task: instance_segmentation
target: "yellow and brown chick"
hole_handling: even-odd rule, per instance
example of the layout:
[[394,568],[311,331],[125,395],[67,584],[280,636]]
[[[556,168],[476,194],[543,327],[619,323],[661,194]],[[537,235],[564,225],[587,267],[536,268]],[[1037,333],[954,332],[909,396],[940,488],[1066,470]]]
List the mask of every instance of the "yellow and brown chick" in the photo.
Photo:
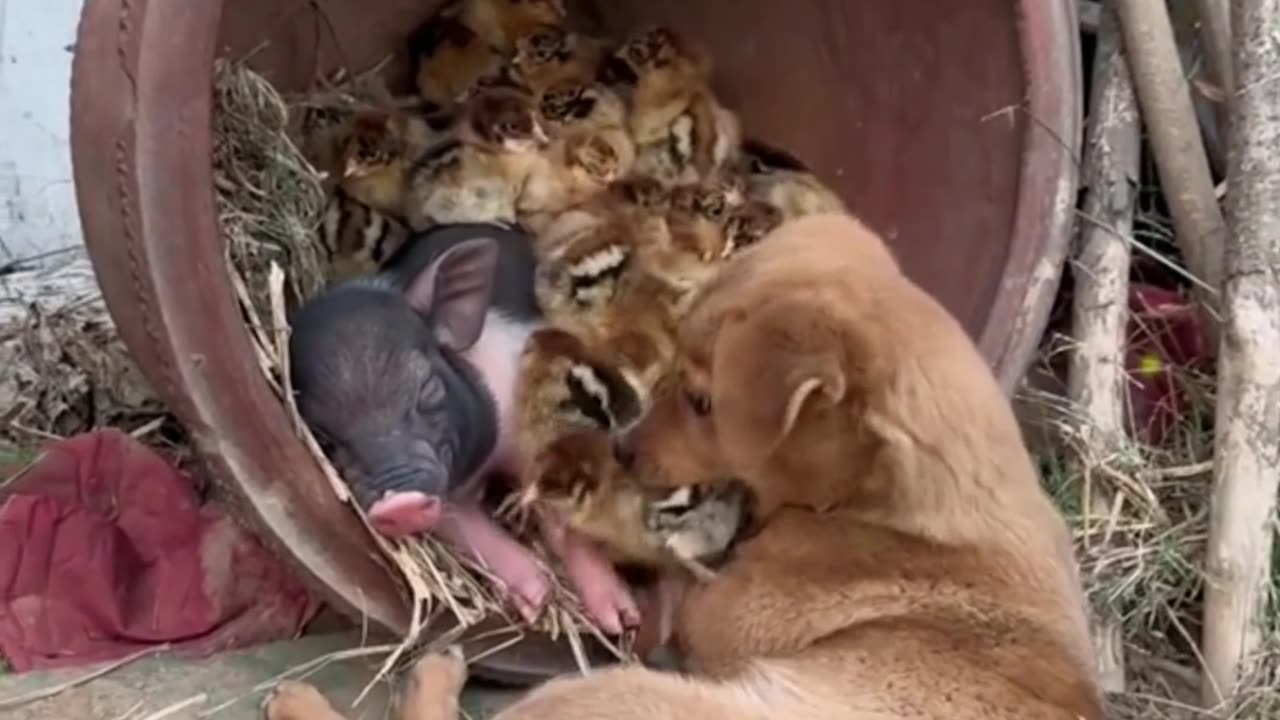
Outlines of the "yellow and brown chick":
[[389,217],[402,218],[408,173],[420,155],[443,137],[444,133],[433,128],[429,119],[413,111],[396,108],[384,108],[358,112],[351,119],[336,162],[338,185],[349,197],[372,208]]
[[592,429],[575,429],[563,434],[542,450],[534,464],[522,499],[525,504],[535,503],[563,520],[572,528],[599,543],[614,563],[657,569],[688,569],[699,574],[705,572],[703,563],[712,561],[729,549],[741,529],[747,525],[750,510],[748,493],[737,483],[711,483],[673,489],[640,487],[615,458],[609,433]]
[[357,201],[339,189],[329,198],[321,228],[321,238],[328,257],[327,280],[331,283],[370,273],[376,271],[408,241],[410,236],[408,228],[401,223]]
[[726,227],[732,215],[745,201],[746,180],[738,176],[724,175],[706,182],[679,186],[671,190],[671,199],[667,217],[669,240],[665,246],[652,246],[647,263],[659,275],[680,290],[691,291],[702,285],[714,272],[725,255],[728,242]]
[[432,106],[445,109],[452,108],[460,97],[482,77],[499,70],[506,60],[500,49],[492,45],[467,23],[460,9],[466,3],[454,3],[429,18],[408,37],[408,49],[411,76],[421,98]]
[[649,391],[669,362],[675,350],[675,321],[687,295],[647,269],[634,227],[624,215],[594,215],[575,209],[563,214],[544,237],[535,274],[535,294],[549,322],[571,332],[589,347],[607,349],[609,362],[631,380],[644,402]]
[[418,232],[436,224],[464,222],[494,222],[512,225],[517,221],[517,202],[531,172],[542,162],[542,154],[550,142],[537,116],[534,95],[507,72],[481,79],[464,97],[452,138],[438,143],[419,156],[409,173],[404,213],[409,226]]
[[535,30],[558,27],[567,17],[562,0],[451,0],[420,25],[408,38],[408,55],[410,59],[410,73],[421,97],[435,107],[449,109],[481,78],[498,71],[514,54],[518,40]]
[[600,78],[628,101],[629,127],[637,147],[636,172],[653,177],[667,184],[687,184],[710,178],[736,154],[741,137],[741,126],[737,116],[719,103],[710,89],[710,60],[707,54],[684,40],[669,28],[657,26],[644,29],[626,39],[603,64]]
[[575,32],[557,24],[544,26],[532,30],[516,40],[514,52],[511,62],[513,71],[520,77],[538,94],[555,85],[568,82],[584,84],[595,80],[610,52],[610,45],[605,41]]
[[522,37],[540,28],[563,25],[567,19],[567,11],[563,0],[456,0],[448,4],[457,7],[458,16],[490,45],[508,56],[514,52],[517,41]]
[[590,200],[629,174],[635,158],[635,148],[625,127],[625,107],[618,96],[599,83],[564,80],[547,88],[540,96],[539,117],[552,140],[540,163],[536,165],[521,196],[520,209],[522,222],[535,234],[540,233],[559,213]]
[[521,353],[515,396],[517,416],[517,444],[520,455],[521,476],[527,478],[539,453],[557,437],[575,428],[613,431],[637,418],[640,412],[640,398],[636,388],[614,365],[608,358],[568,330],[553,326],[543,326],[532,333]]
[[738,251],[755,244],[781,225],[786,218],[784,211],[775,204],[749,196],[746,201],[731,211],[725,221],[724,230],[724,245],[721,256],[726,258]]
[[546,317],[553,323],[584,323],[601,317],[626,285],[638,281],[643,272],[637,259],[640,243],[631,224],[624,217],[608,212],[609,206],[597,202],[591,206],[571,209],[558,216],[537,239],[535,248],[539,261],[535,273],[535,294]]
[[747,196],[775,208],[783,220],[795,219],[806,215],[822,213],[848,213],[848,208],[841,198],[817,178],[804,163],[784,151],[756,140],[743,142],[742,152],[737,166],[747,177]]

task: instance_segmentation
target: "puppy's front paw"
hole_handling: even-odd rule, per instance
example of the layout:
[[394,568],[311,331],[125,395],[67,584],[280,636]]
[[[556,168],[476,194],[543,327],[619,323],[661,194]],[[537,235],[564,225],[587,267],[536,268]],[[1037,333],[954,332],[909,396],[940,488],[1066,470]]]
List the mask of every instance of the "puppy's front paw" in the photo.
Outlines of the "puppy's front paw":
[[467,669],[461,646],[453,645],[440,652],[429,654],[420,659],[410,671],[402,698],[400,715],[403,720],[447,720],[457,716],[457,702],[467,678]]
[[343,720],[341,715],[336,712],[320,692],[313,686],[304,682],[287,680],[277,684],[268,697],[265,706],[265,715],[268,720]]

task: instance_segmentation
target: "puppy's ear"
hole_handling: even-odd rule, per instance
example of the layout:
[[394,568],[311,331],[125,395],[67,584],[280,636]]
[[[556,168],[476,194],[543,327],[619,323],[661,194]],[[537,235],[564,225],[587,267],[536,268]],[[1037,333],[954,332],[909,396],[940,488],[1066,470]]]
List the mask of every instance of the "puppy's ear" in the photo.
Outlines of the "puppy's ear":
[[826,320],[816,298],[798,298],[775,301],[762,308],[725,319],[716,336],[712,357],[711,398],[717,436],[731,463],[743,469],[761,466],[793,431],[803,412],[809,407],[830,407],[843,401],[848,391],[848,379],[843,362],[847,355],[840,336]]

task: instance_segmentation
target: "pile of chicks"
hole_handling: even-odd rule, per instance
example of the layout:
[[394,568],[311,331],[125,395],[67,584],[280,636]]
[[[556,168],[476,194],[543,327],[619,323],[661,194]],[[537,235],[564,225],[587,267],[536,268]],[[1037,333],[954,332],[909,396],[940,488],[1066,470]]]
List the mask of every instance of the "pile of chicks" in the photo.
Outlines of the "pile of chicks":
[[615,496],[600,485],[626,479],[609,452],[609,434],[638,416],[674,349],[674,325],[694,293],[732,253],[757,241],[784,221],[807,213],[845,211],[842,201],[788,153],[743,138],[738,117],[718,101],[710,87],[711,63],[706,53],[666,27],[645,27],[616,43],[572,30],[562,0],[452,0],[415,32],[408,41],[417,94],[339,118],[305,117],[303,150],[330,181],[332,196],[322,235],[340,275],[374,269],[415,233],[439,224],[482,221],[520,227],[532,237],[538,264],[534,287],[547,324],[535,332],[524,350],[518,401],[525,496],[556,506],[589,535],[592,519],[611,515],[589,504]]

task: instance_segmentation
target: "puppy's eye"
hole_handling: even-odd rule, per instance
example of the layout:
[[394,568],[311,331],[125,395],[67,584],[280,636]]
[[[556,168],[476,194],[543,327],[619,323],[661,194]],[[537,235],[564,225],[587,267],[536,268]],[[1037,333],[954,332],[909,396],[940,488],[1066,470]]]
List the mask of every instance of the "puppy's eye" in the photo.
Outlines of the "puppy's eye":
[[710,412],[711,406],[710,399],[706,396],[690,390],[685,390],[685,400],[695,415],[702,416],[707,416]]

